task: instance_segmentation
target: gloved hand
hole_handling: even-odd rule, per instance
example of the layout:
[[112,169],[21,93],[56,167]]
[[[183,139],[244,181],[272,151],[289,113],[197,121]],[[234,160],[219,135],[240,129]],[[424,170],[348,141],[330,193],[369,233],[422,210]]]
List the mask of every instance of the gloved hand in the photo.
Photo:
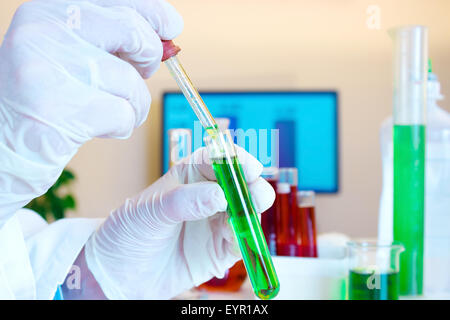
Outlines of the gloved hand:
[[154,73],[160,64],[162,55],[161,39],[172,39],[181,32],[183,25],[182,19],[172,6],[162,0],[93,0],[89,1],[49,0],[35,0],[23,4],[17,11],[0,49],[0,227],[16,211],[32,199],[46,192],[81,145],[94,137],[128,138],[134,129],[145,121],[150,107],[151,98],[143,78],[147,78]]
[[[233,265],[240,257],[233,233],[227,222],[229,215],[225,212],[227,205],[224,194],[219,185],[215,181],[215,176],[206,149],[202,148],[193,153],[191,157],[174,166],[160,179],[134,198],[127,200],[123,206],[115,210],[95,234],[90,238],[85,247],[85,254],[87,265],[108,299],[165,299],[173,297],[185,290],[201,284],[215,276],[222,277],[227,269]],[[260,177],[262,166],[256,159],[237,146],[237,151],[257,212],[261,213],[271,207],[276,195],[270,184]]]

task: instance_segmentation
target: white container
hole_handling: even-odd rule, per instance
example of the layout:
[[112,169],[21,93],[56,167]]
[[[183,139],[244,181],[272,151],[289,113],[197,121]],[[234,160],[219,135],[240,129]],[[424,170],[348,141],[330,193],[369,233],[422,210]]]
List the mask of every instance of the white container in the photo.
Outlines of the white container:
[[[334,258],[310,258],[292,257],[274,256],[272,258],[280,283],[280,291],[278,295],[275,299],[282,300],[342,300],[346,299],[348,270],[346,257]],[[345,248],[339,247],[339,252],[343,252]]]

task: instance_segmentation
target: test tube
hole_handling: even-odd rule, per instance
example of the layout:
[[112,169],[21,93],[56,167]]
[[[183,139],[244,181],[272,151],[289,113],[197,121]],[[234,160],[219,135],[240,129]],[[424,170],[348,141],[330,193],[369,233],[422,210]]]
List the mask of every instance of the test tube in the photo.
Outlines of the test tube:
[[192,150],[192,133],[190,129],[179,128],[177,129],[172,129],[168,131],[169,139],[169,167],[171,167],[183,159],[187,157],[191,154]]
[[229,129],[230,123],[230,118],[227,118],[223,117],[221,118],[215,118],[217,124],[220,131],[225,131]]
[[[276,254],[276,206],[275,201],[272,206],[261,215],[261,225],[271,254],[274,255]],[[275,191],[277,187],[278,175],[278,171],[279,171],[277,167],[268,167],[264,168],[261,176],[271,185]]]
[[217,180],[224,192],[228,205],[229,220],[240,248],[245,266],[248,274],[255,294],[258,298],[266,300],[275,297],[279,290],[279,283],[257,214],[255,210],[247,184],[245,180],[242,168],[237,158],[233,141],[228,130],[225,133],[219,132],[215,138],[206,136],[205,140],[209,154]]
[[296,225],[298,225],[296,218],[297,214],[297,195],[298,173],[297,168],[279,168],[279,177],[276,192],[277,190],[277,199],[276,203],[277,207],[276,211],[277,245],[276,244],[277,255],[284,256],[301,256],[301,238],[298,234],[299,230],[297,230]]
[[299,191],[297,194],[298,209],[297,218],[298,226],[297,224],[296,229],[300,232],[296,233],[301,237],[301,249],[303,257],[317,257],[316,223],[315,214],[315,191]]
[[262,299],[270,299],[276,296],[279,290],[279,284],[266,243],[264,239],[261,226],[255,212],[253,205],[243,173],[235,152],[233,142],[227,139],[228,135],[223,134],[208,109],[177,57],[180,50],[172,41],[163,41],[163,55],[162,60],[166,65],[199,120],[209,136],[207,141],[208,149],[212,153],[213,165],[217,179],[225,193],[228,203],[228,211],[231,216],[230,220],[238,240],[244,260],[255,294]]

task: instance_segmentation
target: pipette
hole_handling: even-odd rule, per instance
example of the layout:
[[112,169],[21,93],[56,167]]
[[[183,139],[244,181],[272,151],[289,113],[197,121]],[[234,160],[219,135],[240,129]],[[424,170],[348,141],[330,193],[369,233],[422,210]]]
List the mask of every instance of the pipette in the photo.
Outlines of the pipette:
[[203,100],[191,81],[178,59],[177,56],[181,49],[172,42],[173,41],[162,40],[164,53],[162,60],[165,63],[173,77],[197,116],[200,122],[207,132],[208,134],[213,135],[218,129],[217,123],[212,116]]
[[209,155],[213,162],[213,168],[218,182],[224,192],[228,205],[227,211],[229,215],[231,224],[241,251],[244,263],[256,296],[263,300],[275,298],[279,291],[279,283],[254,205],[240,164],[237,157],[232,139],[229,132],[225,134],[220,131],[214,119],[177,58],[180,49],[171,41],[162,41],[164,50],[163,59],[175,80],[209,136],[205,141],[208,147]]

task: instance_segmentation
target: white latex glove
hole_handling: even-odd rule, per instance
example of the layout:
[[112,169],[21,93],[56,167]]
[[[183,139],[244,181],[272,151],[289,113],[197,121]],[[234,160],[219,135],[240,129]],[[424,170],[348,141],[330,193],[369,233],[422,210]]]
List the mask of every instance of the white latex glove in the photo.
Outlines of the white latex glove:
[[162,45],[160,39],[172,39],[181,32],[183,25],[182,19],[172,6],[161,0],[98,0],[84,1],[52,0],[35,0],[23,4],[17,11],[0,49],[0,227],[16,211],[32,199],[46,192],[81,145],[94,137],[128,138],[134,129],[145,121],[150,107],[151,98],[143,78],[149,77],[160,65],[162,54]]
[[[126,201],[124,205],[115,211],[111,215],[86,244],[85,251],[87,265],[108,299],[165,299],[173,297],[188,289],[201,284],[215,276],[222,277],[227,269],[233,265],[240,257],[234,236],[228,223],[227,204],[223,191],[216,182],[213,170],[207,156],[207,152],[204,148],[198,150],[189,158],[171,168],[162,178],[134,198]],[[237,152],[245,174],[256,210],[260,213],[268,209],[275,199],[275,194],[270,184],[260,177],[262,166],[256,159],[237,146]]]

